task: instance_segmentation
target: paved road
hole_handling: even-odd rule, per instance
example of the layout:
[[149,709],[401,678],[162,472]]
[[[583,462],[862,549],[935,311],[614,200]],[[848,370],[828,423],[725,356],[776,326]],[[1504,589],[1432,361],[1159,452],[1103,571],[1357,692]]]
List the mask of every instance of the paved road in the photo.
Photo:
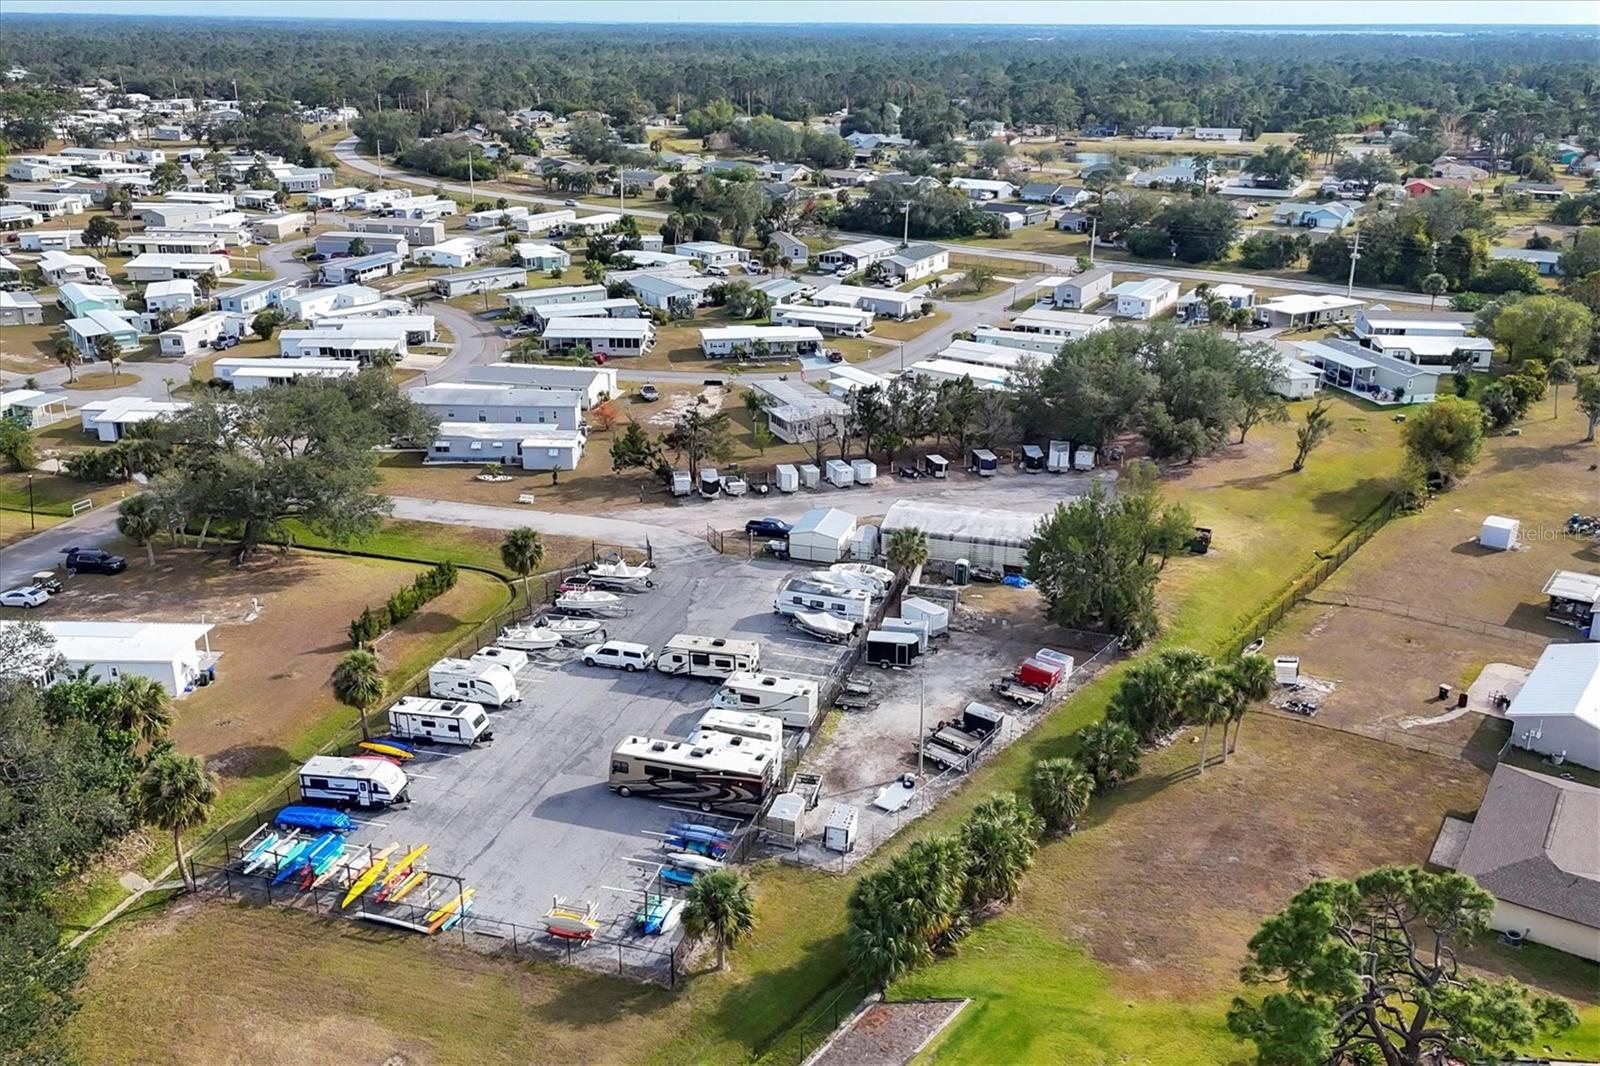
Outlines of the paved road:
[[591,515],[473,504],[414,497],[392,496],[394,518],[493,529],[533,528],[545,534],[588,538],[642,548],[648,544],[658,551],[665,549],[675,554],[694,554],[711,550],[698,536],[686,531],[660,527],[646,522]]
[[[1108,263],[1118,271],[1191,280],[1198,282],[1225,283],[1293,289],[1306,292],[1344,294],[1344,285],[1310,281],[1300,278],[1116,261]],[[965,244],[943,243],[951,251],[980,257],[1031,261],[1056,271],[1065,271],[1074,268],[1077,257]],[[1363,300],[1379,300],[1393,303],[1426,304],[1433,301],[1425,294],[1356,287],[1351,294]],[[356,152],[357,141],[352,136],[334,147],[338,160],[354,169],[376,175],[380,169]],[[562,198],[510,192],[495,188],[494,195],[512,202],[559,206],[565,202]],[[429,176],[388,167],[383,169],[384,176],[435,186],[442,183]],[[668,213],[642,207],[607,208],[649,219],[665,219]],[[853,240],[880,239],[882,235],[835,231],[832,236]],[[448,191],[471,194],[467,184],[445,182],[441,185]]]
[[[62,550],[76,545],[95,546],[116,534],[117,507],[113,504],[107,504],[17,542],[0,550],[0,587],[11,588],[36,571],[56,568],[62,561]],[[6,522],[18,520],[15,512],[7,512]],[[144,562],[142,557],[130,562],[131,566]],[[19,521],[28,521],[24,515]]]

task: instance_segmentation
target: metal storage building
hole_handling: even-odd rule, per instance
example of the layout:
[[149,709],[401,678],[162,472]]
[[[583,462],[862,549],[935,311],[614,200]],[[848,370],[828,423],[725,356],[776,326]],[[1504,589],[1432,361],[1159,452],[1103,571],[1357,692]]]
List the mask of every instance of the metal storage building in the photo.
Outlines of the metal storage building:
[[964,507],[946,504],[901,500],[891,505],[882,524],[883,539],[886,543],[894,529],[920,528],[927,536],[930,561],[949,562],[964,558],[976,566],[1022,568],[1026,561],[1026,548],[1044,514],[988,508]]
[[790,530],[788,540],[790,556],[796,560],[829,563],[837,562],[846,557],[856,529],[856,516],[835,508],[817,508],[806,512]]

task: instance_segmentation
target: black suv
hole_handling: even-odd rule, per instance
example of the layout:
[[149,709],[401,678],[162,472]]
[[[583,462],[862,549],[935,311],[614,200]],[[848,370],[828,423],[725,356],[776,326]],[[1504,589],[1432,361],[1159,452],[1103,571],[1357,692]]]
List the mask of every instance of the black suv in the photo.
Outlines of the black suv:
[[746,523],[745,529],[746,535],[766,537],[786,537],[791,529],[790,524],[780,519],[772,517],[751,520]]
[[69,576],[82,572],[91,572],[105,574],[116,574],[126,569],[127,563],[124,557],[106,552],[99,549],[74,547],[63,550],[66,557],[65,569]]

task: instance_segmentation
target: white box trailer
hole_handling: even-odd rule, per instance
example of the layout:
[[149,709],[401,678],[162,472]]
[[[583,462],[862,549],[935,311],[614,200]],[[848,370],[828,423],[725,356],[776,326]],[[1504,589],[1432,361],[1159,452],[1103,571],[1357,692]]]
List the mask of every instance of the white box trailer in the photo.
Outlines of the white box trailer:
[[871,610],[871,597],[864,591],[804,580],[791,580],[780,589],[774,600],[774,613],[791,616],[798,612],[824,612],[853,623],[865,623]]
[[754,641],[678,634],[663,645],[656,657],[655,668],[665,674],[684,675],[722,681],[736,673],[760,670],[760,645]]
[[1072,446],[1070,441],[1058,440],[1050,440],[1048,447],[1048,453],[1046,463],[1046,471],[1053,473],[1066,472],[1072,470]]
[[828,482],[838,488],[844,488],[851,487],[854,483],[854,472],[850,464],[841,460],[828,460],[825,466],[825,475]]
[[810,464],[802,464],[799,469],[801,485],[805,488],[814,490],[820,488],[821,478],[821,472],[817,466]]
[[688,471],[673,471],[671,485],[671,492],[674,497],[683,497],[691,495],[694,490],[694,480]]
[[911,633],[917,637],[917,649],[919,653],[926,653],[930,634],[928,625],[925,620],[900,617],[885,617],[881,624],[883,630],[890,631],[902,631]]
[[866,459],[858,459],[850,462],[855,484],[872,485],[875,481],[877,474],[877,468],[875,463]]
[[402,739],[463,745],[468,746],[493,739],[487,715],[481,706],[475,703],[406,696],[390,707],[388,715],[391,734]]
[[814,681],[764,673],[739,673],[727,679],[712,700],[712,708],[775,717],[791,728],[808,729],[815,722],[819,708],[819,689]]
[[903,597],[901,603],[901,617],[908,619],[921,621],[927,624],[930,637],[937,637],[948,632],[950,611],[948,607],[920,597]]
[[825,849],[841,853],[847,853],[854,850],[858,824],[858,814],[855,806],[840,803],[833,808],[824,827],[822,844]]
[[522,698],[510,669],[496,663],[458,659],[442,659],[429,669],[429,691],[431,696],[443,699],[464,700],[497,708],[520,702]]
[[299,773],[300,796],[306,800],[343,806],[376,807],[406,802],[409,780],[400,768],[388,761],[332,756],[314,756],[303,765]]
[[1094,469],[1096,460],[1096,448],[1088,446],[1081,446],[1074,451],[1073,469],[1079,471],[1086,471]]
[[778,491],[784,493],[793,493],[799,488],[800,482],[799,472],[795,466],[790,464],[780,464],[775,469]]

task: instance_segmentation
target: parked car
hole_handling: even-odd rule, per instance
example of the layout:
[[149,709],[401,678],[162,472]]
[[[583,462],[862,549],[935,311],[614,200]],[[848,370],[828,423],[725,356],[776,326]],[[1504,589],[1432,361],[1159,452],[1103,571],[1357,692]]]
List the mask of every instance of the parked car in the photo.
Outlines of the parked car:
[[126,569],[127,563],[124,557],[93,548],[71,547],[62,551],[66,555],[65,568],[68,576],[72,576],[80,572],[108,574],[116,574]]
[[777,559],[786,560],[790,558],[790,554],[787,539],[767,541],[763,548],[764,553],[771,555]]
[[704,271],[707,276],[720,277],[726,277],[730,276],[728,271],[725,267],[717,266],[707,266]]
[[25,608],[30,609],[48,602],[49,594],[43,589],[36,586],[25,586],[8,590],[0,594],[0,606]]
[[658,388],[652,383],[646,383],[641,386],[639,393],[641,400],[648,402],[654,402],[660,399],[660,393]]
[[325,262],[329,257],[327,254],[314,252],[306,257],[305,261],[309,263]]
[[775,517],[765,517],[748,521],[745,526],[745,534],[752,536],[758,536],[768,538],[787,538],[792,525]]
[[569,198],[563,201],[563,206],[575,208],[580,206],[580,203],[577,199]]
[[844,357],[842,351],[835,349],[828,349],[825,353],[827,361],[831,363],[839,363],[843,361]]
[[648,668],[653,665],[655,658],[648,645],[621,641],[608,641],[604,643],[589,645],[583,649],[582,660],[589,667],[603,666],[625,670],[631,672]]

